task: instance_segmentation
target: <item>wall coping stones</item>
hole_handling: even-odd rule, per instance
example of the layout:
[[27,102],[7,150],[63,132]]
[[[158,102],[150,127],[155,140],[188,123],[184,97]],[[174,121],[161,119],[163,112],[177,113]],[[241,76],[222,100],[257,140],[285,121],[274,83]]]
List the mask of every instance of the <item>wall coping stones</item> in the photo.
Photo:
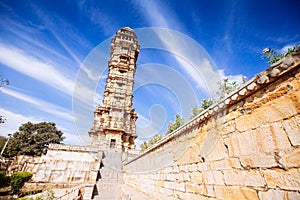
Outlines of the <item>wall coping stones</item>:
[[73,145],[57,144],[49,144],[48,149],[49,150],[65,151],[82,152],[86,152],[97,153],[99,152],[99,148],[85,146]]
[[245,84],[222,99],[215,103],[205,110],[168,135],[153,145],[149,147],[146,151],[124,164],[127,165],[137,160],[158,148],[168,142],[179,136],[187,131],[187,130],[195,127],[208,119],[224,110],[228,107],[235,104],[240,101],[244,99],[267,85],[277,80],[281,77],[288,73],[292,72],[300,67],[300,50],[299,50],[283,58],[277,62],[271,65],[265,70],[258,74],[254,77],[245,83]]

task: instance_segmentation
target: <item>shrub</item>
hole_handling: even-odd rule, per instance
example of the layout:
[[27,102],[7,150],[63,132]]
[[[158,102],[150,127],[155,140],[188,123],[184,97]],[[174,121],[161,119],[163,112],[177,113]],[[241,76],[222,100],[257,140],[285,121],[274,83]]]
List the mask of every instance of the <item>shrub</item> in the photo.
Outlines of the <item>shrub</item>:
[[6,173],[2,171],[0,171],[0,188],[4,187],[9,186],[10,182],[10,177],[6,176]]
[[10,185],[12,190],[12,194],[14,194],[18,193],[25,183],[26,182],[30,180],[33,175],[32,173],[28,172],[16,172],[12,174],[11,177]]

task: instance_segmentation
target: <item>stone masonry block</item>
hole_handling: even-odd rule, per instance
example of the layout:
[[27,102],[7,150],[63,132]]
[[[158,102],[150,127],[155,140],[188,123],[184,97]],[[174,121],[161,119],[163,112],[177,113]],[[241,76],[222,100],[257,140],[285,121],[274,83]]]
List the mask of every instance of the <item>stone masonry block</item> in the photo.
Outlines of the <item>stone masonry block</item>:
[[215,186],[215,190],[216,196],[217,199],[232,200],[258,200],[258,197],[256,191],[252,189],[244,187],[230,186]]
[[203,192],[203,187],[197,184],[191,183],[186,183],[186,192],[200,194]]
[[258,108],[251,113],[252,114],[245,115],[238,117],[235,121],[237,130],[241,132],[248,130],[254,129],[263,125],[282,120],[283,119],[289,118],[297,114],[297,111],[295,106],[292,100],[288,98],[284,98],[282,99],[277,99],[273,101],[271,105],[265,105],[262,107]]
[[252,132],[253,138],[255,142],[255,144],[261,153],[262,152],[273,152],[277,150],[290,148],[291,146],[287,137],[281,125],[281,123],[276,123],[269,126],[263,126],[253,131]]
[[241,169],[241,164],[238,158],[229,158],[227,159],[221,160],[219,161],[211,162],[210,166],[212,170],[218,170],[231,169],[235,168],[237,169]]
[[300,198],[300,194],[298,190],[298,192],[294,192],[290,191],[292,192],[288,192],[287,199],[292,200],[299,200]]
[[275,124],[262,126],[254,130],[243,132],[245,133],[238,133],[230,135],[228,138],[225,138],[225,143],[228,147],[229,151],[229,156],[233,157],[250,156],[256,156],[263,157],[265,153],[268,154],[273,154],[273,152],[283,149],[289,149],[291,146],[287,136],[284,131],[281,123],[273,123]]
[[290,81],[289,84],[290,85],[293,87],[293,90],[299,90],[300,88],[300,78],[299,77],[295,78],[295,79]]
[[279,161],[285,168],[300,167],[300,148],[296,148],[298,149],[294,149],[287,153],[283,152],[280,152],[279,155],[281,157]]
[[195,144],[191,144],[191,146],[190,147],[186,146],[186,149],[183,151],[181,151],[181,155],[177,157],[179,158],[176,160],[175,161],[177,165],[190,164],[199,162],[200,158],[199,156],[200,154],[200,150],[199,146]]
[[281,190],[272,190],[272,189],[267,191],[263,192],[265,191],[261,191],[260,190],[259,195],[260,200],[268,200],[275,199],[277,200],[282,199],[286,199],[285,196],[285,192]]
[[291,145],[281,123],[279,122],[277,123],[275,123],[270,126],[271,133],[273,138],[274,146],[275,146],[276,150],[285,149],[291,148],[290,147]]
[[260,172],[256,170],[225,170],[223,171],[225,183],[226,185],[241,186],[251,186],[264,187],[266,184],[264,179]]
[[180,183],[174,182],[174,188],[172,189],[177,190],[184,192],[186,191],[185,187],[185,183]]
[[197,165],[198,171],[202,172],[200,171],[206,171],[210,170],[210,166],[209,163],[205,162],[206,163],[198,163]]
[[298,115],[294,117],[283,121],[282,123],[283,127],[289,138],[293,146],[300,145],[300,116]]
[[183,173],[177,173],[179,174],[174,174],[177,182],[184,182],[184,180]]
[[263,171],[263,173],[267,183],[267,186],[270,188],[279,188],[289,190],[300,190],[300,169],[298,168],[295,169],[293,168],[286,171],[279,169],[270,169]]
[[175,173],[179,173],[179,166],[176,165],[172,167],[172,172]]
[[236,110],[232,111],[230,111],[225,117],[225,121],[229,121],[233,119],[235,119],[242,115],[240,111]]
[[212,185],[224,185],[223,175],[221,171],[211,171],[207,172],[203,172],[203,181],[205,184]]
[[[205,161],[212,161],[221,160],[225,158],[227,154],[226,153],[226,149],[222,139],[220,138],[219,138],[214,141],[213,141],[214,139],[206,143],[206,148],[204,145],[200,147],[201,149],[201,154],[205,154],[203,155],[200,156],[205,158]],[[205,148],[207,149],[204,149]]]
[[191,200],[210,200],[211,198],[197,194],[190,193],[186,193],[186,199]]
[[187,199],[188,198],[187,195],[189,193],[178,191],[174,191],[174,195],[175,199]]
[[176,178],[175,174],[166,174],[166,180],[169,181],[175,181],[176,179]]
[[249,131],[242,133],[238,133],[230,135],[229,137],[224,139],[224,141],[228,148],[230,157],[237,157],[251,155],[255,155],[257,151],[257,146],[255,145],[255,141],[250,131]]
[[249,156],[244,156],[240,157],[240,160],[243,167],[258,168],[256,167],[266,168],[275,167],[279,165],[276,161],[275,156],[276,155],[272,154],[258,153],[260,154]]
[[190,181],[191,179],[189,174],[188,173],[184,173],[183,176],[184,181]]
[[201,194],[209,197],[215,197],[215,193],[214,186],[210,185],[208,185],[204,183],[204,184],[201,185],[202,189],[203,187]]
[[202,173],[198,171],[190,173],[190,179],[191,177],[190,181],[191,183],[198,184],[202,184],[203,182],[203,180]]
[[234,132],[236,130],[235,126],[235,122],[232,120],[231,121],[224,123],[221,127],[221,131],[223,136],[224,135]]
[[193,172],[197,171],[197,164],[191,164],[189,165],[188,166],[188,170],[189,172]]

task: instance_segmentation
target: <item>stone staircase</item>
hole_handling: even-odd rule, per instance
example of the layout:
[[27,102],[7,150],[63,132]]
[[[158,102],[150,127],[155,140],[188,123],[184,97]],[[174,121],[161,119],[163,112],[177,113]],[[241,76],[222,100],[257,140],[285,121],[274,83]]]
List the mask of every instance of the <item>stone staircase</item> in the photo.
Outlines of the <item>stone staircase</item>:
[[123,153],[111,150],[109,151],[105,151],[104,153],[104,157],[102,161],[102,166],[100,170],[100,179],[97,181],[96,186],[97,191],[95,192],[94,199],[97,200],[108,200],[121,199],[121,194],[120,194],[122,182],[123,182],[122,177],[122,154]]
[[96,200],[154,200],[147,195],[127,185],[123,184],[122,166],[122,153],[112,150],[104,151],[104,156],[102,160],[102,165],[100,171],[100,177],[96,184],[96,191],[94,191],[94,195],[93,199]]

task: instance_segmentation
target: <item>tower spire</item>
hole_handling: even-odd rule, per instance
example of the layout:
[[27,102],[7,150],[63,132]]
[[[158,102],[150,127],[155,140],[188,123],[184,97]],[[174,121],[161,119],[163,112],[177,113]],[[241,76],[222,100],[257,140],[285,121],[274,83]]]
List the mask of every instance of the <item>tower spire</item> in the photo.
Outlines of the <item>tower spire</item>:
[[88,133],[92,140],[90,145],[95,146],[100,146],[106,148],[115,148],[123,150],[121,151],[126,151],[130,149],[135,149],[134,141],[137,137],[136,132],[136,127],[137,113],[132,107],[134,77],[136,70],[136,63],[141,45],[138,44],[137,37],[133,30],[127,26],[117,31],[115,37],[111,39],[110,58],[108,65],[108,76],[106,80],[106,85],[102,105],[97,106],[94,112],[94,119],[92,127]]

